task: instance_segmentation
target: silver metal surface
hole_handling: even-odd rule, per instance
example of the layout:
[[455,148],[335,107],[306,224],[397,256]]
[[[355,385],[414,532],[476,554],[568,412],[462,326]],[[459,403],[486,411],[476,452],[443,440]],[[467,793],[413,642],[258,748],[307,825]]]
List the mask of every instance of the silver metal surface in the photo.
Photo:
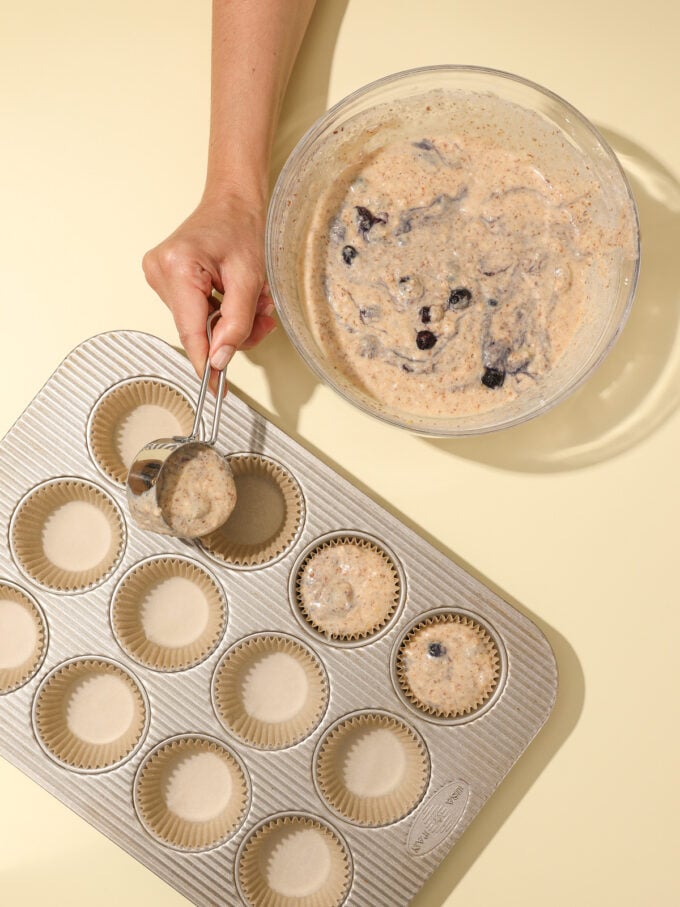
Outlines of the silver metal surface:
[[[217,435],[224,451],[248,451],[274,458],[299,482],[305,501],[303,525],[288,549],[271,563],[252,569],[234,569],[208,556],[198,544],[144,531],[128,520],[124,553],[114,569],[98,586],[68,594],[37,585],[15,562],[8,543],[0,547],[0,580],[20,587],[38,602],[48,626],[48,650],[38,670],[22,687],[0,697],[0,753],[200,907],[241,904],[236,878],[236,855],[254,829],[274,814],[312,815],[335,831],[349,848],[353,875],[345,904],[354,907],[397,907],[408,903],[463,832],[547,719],[557,691],[556,662],[546,638],[528,619],[244,403],[232,390],[224,403],[228,418]],[[88,339],[68,356],[0,443],[0,528],[8,542],[11,514],[28,490],[55,477],[76,476],[104,488],[127,516],[125,487],[103,477],[87,446],[86,429],[90,412],[109,387],[136,376],[165,376],[194,398],[197,379],[185,358],[159,339],[135,332],[115,332]],[[250,747],[226,731],[215,715],[210,692],[214,670],[223,653],[238,640],[261,631],[299,637],[323,662],[330,687],[328,707],[320,724],[300,743],[274,752]],[[240,756],[251,784],[250,806],[243,822],[225,843],[201,853],[184,853],[163,845],[141,825],[133,805],[134,778],[144,758],[163,740],[186,734],[214,737]],[[190,557],[217,577],[228,599],[227,627],[220,642],[202,663],[185,671],[161,672],[133,661],[118,645],[108,620],[112,595],[121,577],[140,561],[159,555]],[[92,653],[120,664],[136,678],[148,700],[148,729],[139,749],[115,769],[88,774],[67,769],[46,756],[31,730],[31,709],[38,686],[57,664]],[[314,754],[320,739],[341,716],[364,710],[393,713],[417,730],[426,745],[430,764],[429,784],[421,801],[405,818],[382,828],[362,828],[332,813],[318,794],[313,779]],[[315,541],[337,531],[368,535],[381,542],[395,559],[404,580],[405,600],[384,634],[355,646],[330,645],[299,621],[289,590],[291,573],[302,552]],[[506,659],[499,689],[491,706],[463,724],[441,724],[406,706],[391,680],[394,645],[420,615],[444,607],[472,613],[499,640]]]
[[[128,474],[127,487],[128,506],[131,517],[144,529],[168,535],[180,535],[174,528],[159,499],[158,491],[161,483],[161,477],[170,460],[174,460],[182,451],[190,451],[193,456],[202,449],[213,447],[218,439],[220,418],[224,400],[226,368],[219,371],[211,433],[207,440],[201,440],[202,416],[211,376],[213,371],[208,357],[205,364],[195,409],[194,423],[190,435],[183,437],[162,438],[150,440],[137,454]],[[206,327],[208,342],[212,340],[212,324],[221,314],[218,309],[208,316]]]

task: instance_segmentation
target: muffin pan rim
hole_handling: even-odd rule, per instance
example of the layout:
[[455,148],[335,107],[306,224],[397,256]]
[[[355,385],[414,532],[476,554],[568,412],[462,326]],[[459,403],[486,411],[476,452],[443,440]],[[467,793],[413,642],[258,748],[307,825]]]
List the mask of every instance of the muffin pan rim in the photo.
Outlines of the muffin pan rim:
[[[186,731],[162,739],[155,744],[143,755],[135,771],[131,786],[131,792],[133,811],[136,818],[146,835],[162,847],[175,852],[188,855],[208,853],[222,848],[242,832],[252,810],[252,780],[246,764],[238,752],[234,750],[224,741],[206,732],[200,731],[196,732]],[[159,835],[152,830],[143,818],[142,811],[139,805],[139,787],[143,770],[152,759],[165,748],[173,744],[194,740],[201,740],[214,744],[227,753],[234,761],[242,773],[246,794],[242,811],[234,828],[215,844],[194,848],[182,847],[163,840]]]
[[238,564],[220,559],[218,555],[214,554],[200,539],[195,540],[195,546],[210,560],[216,565],[226,569],[244,572],[252,572],[274,566],[291,552],[295,548],[304,532],[307,518],[307,503],[302,486],[294,474],[275,457],[260,452],[238,450],[225,455],[227,460],[234,458],[252,458],[256,457],[272,463],[281,470],[287,478],[291,480],[300,503],[300,510],[294,535],[289,542],[280,553],[260,563],[248,564]]
[[[12,561],[22,576],[42,590],[53,594],[70,596],[89,592],[98,588],[108,581],[120,567],[124,560],[128,545],[128,526],[124,516],[122,507],[106,488],[89,478],[70,474],[59,474],[40,481],[24,491],[16,502],[10,517],[7,530],[8,550]],[[35,493],[40,492],[44,487],[73,482],[93,488],[104,496],[112,506],[117,518],[121,534],[121,538],[116,556],[112,564],[99,579],[88,584],[70,589],[62,589],[45,584],[28,572],[23,565],[15,550],[14,535],[17,520],[23,507]]]
[[239,845],[234,858],[234,879],[238,893],[242,900],[244,907],[249,907],[253,903],[245,897],[240,878],[240,868],[242,857],[249,842],[258,833],[269,825],[280,820],[293,819],[303,819],[329,829],[338,840],[344,850],[347,861],[348,884],[343,898],[335,907],[342,907],[347,903],[350,896],[356,871],[353,853],[345,837],[337,828],[334,823],[319,815],[303,810],[283,810],[265,817],[248,829]]
[[[41,680],[32,698],[30,710],[31,727],[33,736],[43,752],[50,760],[61,768],[76,774],[89,776],[106,775],[123,767],[141,750],[151,725],[151,706],[147,689],[134,672],[122,663],[108,656],[86,654],[72,657],[60,662],[48,671]],[[122,671],[131,678],[140,696],[144,709],[144,719],[137,742],[122,758],[111,764],[91,769],[74,766],[56,756],[48,747],[38,730],[37,711],[40,694],[58,673],[71,665],[85,662],[104,663]]]
[[0,596],[4,587],[10,588],[27,598],[37,613],[42,625],[43,642],[40,654],[33,668],[25,678],[6,690],[0,689],[0,697],[9,695],[17,692],[33,680],[41,670],[46,660],[50,643],[50,628],[43,609],[35,596],[28,590],[17,583],[7,579],[0,572]]
[[[298,555],[290,571],[288,585],[289,602],[293,615],[303,630],[319,643],[339,649],[355,649],[375,643],[389,633],[400,619],[408,598],[407,578],[405,568],[390,546],[382,540],[365,531],[354,529],[338,529],[329,531],[320,536],[316,536]],[[296,590],[298,576],[305,561],[317,548],[321,548],[328,543],[342,538],[365,540],[386,554],[396,572],[399,586],[398,600],[390,616],[375,632],[363,635],[355,639],[327,636],[315,627],[302,613]]]
[[[409,819],[426,798],[430,790],[432,779],[432,760],[429,748],[425,739],[418,729],[408,722],[406,718],[385,709],[376,709],[367,708],[354,710],[339,717],[328,727],[324,731],[316,743],[312,759],[312,779],[316,792],[323,803],[337,818],[358,828],[376,831],[386,828],[391,828]],[[375,715],[389,719],[393,719],[413,733],[420,745],[424,757],[425,777],[422,792],[412,806],[399,818],[376,824],[369,824],[355,820],[338,810],[326,797],[323,793],[318,778],[318,762],[324,743],[339,727],[355,718],[363,716],[371,717]]]
[[[390,677],[395,691],[404,705],[408,707],[412,715],[416,715],[428,723],[449,726],[463,725],[480,718],[491,709],[501,697],[507,680],[508,668],[508,655],[501,638],[495,628],[486,618],[466,609],[453,606],[439,606],[421,614],[406,625],[394,641],[390,655]],[[499,672],[494,688],[490,696],[480,706],[469,713],[449,718],[430,713],[417,707],[406,695],[399,680],[397,665],[399,652],[407,636],[421,624],[426,623],[428,619],[447,615],[458,615],[468,618],[488,633],[496,648],[499,660]]]
[[[315,734],[322,725],[329,711],[331,700],[332,690],[327,668],[318,654],[306,641],[285,632],[264,630],[250,633],[235,640],[221,653],[211,673],[209,694],[213,711],[218,722],[224,733],[228,734],[237,744],[265,753],[276,753],[297,747],[305,742]],[[216,688],[221,667],[226,661],[231,653],[252,639],[279,638],[294,642],[306,650],[312,657],[320,671],[324,687],[324,704],[316,721],[303,735],[289,743],[274,747],[259,746],[248,741],[234,732],[221,718],[217,704]]]
[[[121,652],[139,667],[161,674],[170,674],[183,673],[199,666],[212,656],[221,646],[228,631],[229,617],[229,600],[223,583],[200,561],[190,555],[166,552],[142,557],[135,561],[118,577],[109,597],[108,608],[108,621],[110,631]],[[133,575],[136,570],[147,564],[163,561],[178,561],[194,566],[209,577],[217,591],[222,603],[222,625],[221,630],[214,644],[198,660],[187,665],[175,667],[158,667],[139,660],[121,641],[115,625],[114,614],[116,599],[125,582]]]
[[[146,382],[163,385],[180,394],[191,410],[195,413],[195,404],[181,386],[170,379],[162,378],[148,374],[131,376],[118,380],[103,391],[90,407],[85,428],[85,445],[91,462],[101,477],[117,489],[125,489],[124,483],[118,482],[102,468],[94,451],[91,437],[97,410],[106,398],[123,386]],[[201,419],[201,433],[206,428]]]

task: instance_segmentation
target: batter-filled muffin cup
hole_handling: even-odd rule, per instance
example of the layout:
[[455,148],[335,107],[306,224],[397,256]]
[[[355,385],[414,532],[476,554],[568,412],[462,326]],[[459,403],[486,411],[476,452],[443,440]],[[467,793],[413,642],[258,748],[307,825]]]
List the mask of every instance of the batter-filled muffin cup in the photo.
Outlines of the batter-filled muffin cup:
[[71,592],[80,591],[99,584],[106,579],[120,562],[125,542],[124,522],[119,508],[110,496],[97,486],[81,479],[67,477],[49,481],[35,488],[21,501],[13,517],[10,532],[10,541],[13,555],[20,568],[37,583],[58,592]]
[[150,834],[169,846],[188,851],[198,851],[214,848],[229,838],[242,823],[248,806],[249,786],[245,771],[239,759],[219,741],[202,735],[186,735],[163,742],[148,755],[138,770],[134,790],[135,806],[140,820]]
[[363,535],[338,532],[316,542],[303,553],[294,571],[291,591],[297,611],[309,627],[326,640],[349,643],[370,638],[385,628],[396,614],[404,597],[404,580],[396,560],[378,541]]
[[187,669],[203,661],[217,646],[224,632],[226,621],[226,603],[224,593],[210,574],[194,561],[178,557],[156,557],[139,563],[123,577],[114,594],[111,607],[111,624],[120,646],[135,660],[151,669],[171,671]]
[[273,460],[257,454],[235,454],[227,458],[233,472],[237,497],[236,505],[225,525],[200,539],[202,547],[212,556],[230,566],[240,568],[257,567],[277,559],[292,545],[301,528],[304,512],[303,498],[297,483],[285,469]]
[[336,832],[323,822],[311,816],[297,815],[282,815],[270,819],[258,827],[246,841],[239,854],[237,865],[237,877],[245,903],[251,907],[338,907],[345,901],[351,879],[351,861],[348,848]]
[[394,665],[397,683],[406,701],[422,712],[437,719],[451,720],[474,715],[488,703],[499,686],[501,674],[501,657],[499,646],[490,630],[468,614],[451,610],[436,613],[420,621],[407,631],[398,645]]
[[349,716],[337,722],[320,742],[315,761],[315,772],[318,789],[331,808],[350,821],[365,826],[383,826],[400,820],[416,806],[424,794],[429,778],[429,760],[426,748],[420,736],[400,719],[386,713],[365,712]]
[[11,583],[0,581],[0,694],[12,692],[22,686],[35,675],[43,660],[47,643],[47,630],[44,616],[38,604],[23,590]]
[[247,744],[262,749],[278,749],[293,745],[308,736],[316,727],[324,714],[328,701],[328,683],[326,673],[319,659],[304,645],[291,637],[266,633],[246,638],[235,645],[224,654],[216,669],[213,682],[213,701],[217,716],[225,727]]
[[122,485],[126,482],[128,471],[139,451],[150,441],[158,438],[185,437],[191,433],[194,419],[193,407],[187,398],[176,388],[151,378],[140,378],[123,382],[108,390],[99,400],[92,411],[88,424],[87,443],[92,457],[101,470],[109,479]]
[[141,743],[147,729],[149,717],[146,698],[138,681],[126,670],[115,663],[103,658],[87,657],[72,660],[57,667],[43,681],[34,699],[33,718],[37,739],[46,751],[57,761],[66,767],[78,770],[94,772],[115,767],[133,754]]

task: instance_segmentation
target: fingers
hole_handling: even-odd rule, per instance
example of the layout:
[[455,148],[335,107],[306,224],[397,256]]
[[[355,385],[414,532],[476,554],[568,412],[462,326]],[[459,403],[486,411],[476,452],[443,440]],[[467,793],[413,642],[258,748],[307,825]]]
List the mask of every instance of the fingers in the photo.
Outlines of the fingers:
[[208,298],[213,285],[213,275],[198,263],[172,249],[164,249],[163,245],[146,254],[142,262],[147,281],[171,310],[181,342],[198,375],[202,376],[208,350],[208,342],[206,332],[206,321],[211,307]]
[[221,317],[215,326],[210,349],[210,362],[215,369],[224,369],[237,349],[241,348],[252,335],[257,306],[264,280],[261,270],[257,268],[249,268],[241,264],[225,268],[222,278],[224,289],[224,296],[221,306]]

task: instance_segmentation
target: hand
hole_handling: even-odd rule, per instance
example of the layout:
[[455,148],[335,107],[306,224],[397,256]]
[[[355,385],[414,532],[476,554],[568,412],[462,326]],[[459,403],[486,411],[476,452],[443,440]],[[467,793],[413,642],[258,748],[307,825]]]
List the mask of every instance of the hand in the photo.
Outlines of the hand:
[[209,360],[215,369],[224,368],[236,349],[247,349],[259,343],[277,325],[272,315],[274,308],[265,279],[264,254],[264,205],[254,205],[235,195],[225,195],[216,200],[203,200],[192,214],[165,240],[144,255],[143,268],[147,281],[172,312],[181,342],[198,375],[202,376],[208,350],[206,323],[209,312],[213,307],[209,300],[213,287],[223,294],[222,316],[214,328]]

